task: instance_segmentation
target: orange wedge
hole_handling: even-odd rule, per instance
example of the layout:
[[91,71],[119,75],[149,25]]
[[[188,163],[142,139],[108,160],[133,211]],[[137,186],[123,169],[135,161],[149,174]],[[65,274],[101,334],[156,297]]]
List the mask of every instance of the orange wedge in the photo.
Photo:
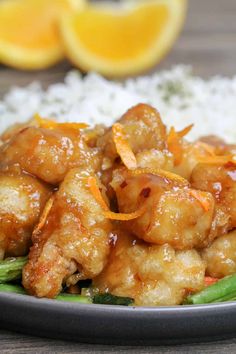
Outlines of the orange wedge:
[[85,71],[94,70],[108,77],[117,77],[138,74],[150,68],[160,61],[172,46],[183,24],[186,10],[186,0],[147,0],[145,1],[128,2],[123,6],[110,6],[106,3],[98,4],[88,4],[82,11],[65,16],[60,20],[60,27],[66,53],[69,59],[78,67]]
[[59,16],[75,8],[75,5],[81,1],[73,0],[2,0],[0,3],[0,62],[21,69],[40,69],[48,67],[60,60],[63,56],[63,51],[57,25]]

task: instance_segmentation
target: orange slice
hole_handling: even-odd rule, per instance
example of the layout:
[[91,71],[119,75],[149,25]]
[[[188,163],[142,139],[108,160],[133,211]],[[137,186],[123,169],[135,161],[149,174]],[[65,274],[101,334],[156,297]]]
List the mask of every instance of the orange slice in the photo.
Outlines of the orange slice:
[[76,0],[4,0],[0,2],[0,62],[21,69],[40,69],[48,67],[52,65],[63,58],[63,49],[60,38],[57,25],[59,16],[73,8],[75,8]]
[[81,11],[61,18],[60,25],[62,37],[68,58],[77,66],[85,71],[94,70],[103,74],[109,77],[116,77],[137,74],[155,65],[167,52],[173,44],[182,26],[185,17],[186,7],[186,0],[147,0],[134,3],[127,2],[125,6],[110,6],[106,3],[93,5],[89,4]]

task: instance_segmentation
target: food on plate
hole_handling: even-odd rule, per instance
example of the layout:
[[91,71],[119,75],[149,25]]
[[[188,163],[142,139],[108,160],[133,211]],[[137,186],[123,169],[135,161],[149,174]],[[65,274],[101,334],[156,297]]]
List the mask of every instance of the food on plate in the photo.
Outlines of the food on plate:
[[21,256],[26,255],[31,244],[31,236],[34,228],[38,222],[47,200],[50,196],[51,192],[51,188],[33,176],[17,170],[11,170],[0,173],[0,259],[10,256]]
[[234,161],[232,161],[233,155],[222,155],[215,159],[214,157],[207,159],[205,163],[199,163],[193,170],[191,178],[191,182],[194,188],[209,192],[213,195],[216,202],[216,223],[217,227],[220,227],[221,233],[225,233],[229,230],[231,230],[236,227],[236,188],[235,184],[236,180],[236,167]]
[[[30,250],[28,263],[24,269],[23,274],[23,286],[32,294],[41,297],[54,297],[59,294],[64,283],[70,284],[74,284],[83,279],[92,279],[102,271],[107,261],[109,250],[109,239],[112,228],[110,220],[104,216],[102,208],[93,195],[89,188],[88,181],[89,174],[86,170],[76,169],[72,169],[68,173],[55,194],[54,198],[50,204],[46,214],[42,216],[41,222],[34,231],[32,237],[33,245]],[[100,188],[104,188],[101,184]]]
[[[161,119],[159,112],[152,107],[145,104],[139,104],[130,109],[123,115],[119,121],[125,137],[130,147],[135,155],[144,151],[155,149],[159,152],[165,152],[167,145],[167,139],[166,128]],[[102,150],[106,157],[114,161],[119,155],[117,151],[117,135],[120,136],[122,132],[116,130],[117,124],[113,124],[113,126],[99,139],[97,144]]]
[[[147,104],[138,104],[130,109],[110,127],[99,125],[90,128],[86,124],[50,121],[37,115],[26,125],[13,127],[3,134],[0,150],[0,199],[1,241],[0,284],[0,291],[8,291],[61,300],[88,303],[146,306],[162,306],[232,300],[236,298],[235,233],[235,161],[234,148],[215,137],[205,137],[193,142],[187,141],[186,136],[192,128],[192,124],[181,130],[166,127],[158,111]],[[18,284],[22,273],[22,287]]]
[[135,305],[142,306],[174,305],[181,303],[187,291],[191,291],[196,292],[202,289],[204,284],[205,264],[196,250],[176,251],[169,244],[159,245],[141,242],[126,232],[118,232],[116,235],[117,239],[114,247],[111,252],[106,268],[99,276],[95,278],[93,284],[100,292],[104,293],[108,292],[120,296],[135,298]]
[[109,5],[105,1],[101,4],[87,4],[82,11],[74,12],[62,17],[60,23],[60,30],[65,49],[66,54],[73,64],[86,71],[92,70],[110,77],[117,77],[138,74],[150,68],[159,62],[172,46],[178,35],[185,19],[186,7],[187,0],[170,0],[166,1],[154,0],[134,2],[123,2],[124,6],[119,6]]
[[207,248],[203,251],[202,256],[207,266],[207,273],[212,277],[221,278],[228,275],[236,273],[236,232],[235,230],[219,237]]
[[[27,256],[25,257],[7,258],[4,260],[0,262],[0,283],[6,283],[11,281],[20,280],[22,276],[22,270],[23,266],[27,263],[28,258]],[[0,286],[15,286],[13,285],[6,284],[2,285]]]
[[[0,62],[14,67],[20,69],[41,69],[53,65],[63,58],[64,54],[63,48],[57,26],[58,19],[63,14],[75,8],[76,1],[70,0],[55,0],[51,1],[45,0],[2,0],[0,4]],[[77,7],[81,1],[77,1]]]
[[183,184],[175,179],[175,175],[168,177],[158,172],[147,170],[136,170],[139,174],[131,176],[125,171],[115,171],[113,180],[111,184],[116,193],[119,210],[125,214],[137,209],[142,204],[145,208],[145,212],[138,218],[127,222],[126,227],[131,233],[148,242],[159,245],[168,243],[177,250],[197,248],[203,248],[209,244],[213,236],[211,232],[212,222],[214,216],[215,204],[213,196],[209,193],[198,190],[192,189],[187,184]]
[[51,185],[56,185],[62,182],[67,172],[72,168],[82,166],[86,169],[97,169],[100,161],[98,149],[88,147],[85,141],[85,137],[81,136],[80,131],[77,127],[68,128],[62,124],[53,128],[29,127],[24,128],[7,141],[0,152],[0,166],[2,170],[6,170],[10,167],[17,165],[24,171]]
[[184,303],[189,304],[197,304],[212,303],[230,301],[236,301],[236,276],[235,274],[231,276],[227,276],[218,281],[214,281],[211,286],[209,286],[204,289],[200,292],[189,296],[186,298]]

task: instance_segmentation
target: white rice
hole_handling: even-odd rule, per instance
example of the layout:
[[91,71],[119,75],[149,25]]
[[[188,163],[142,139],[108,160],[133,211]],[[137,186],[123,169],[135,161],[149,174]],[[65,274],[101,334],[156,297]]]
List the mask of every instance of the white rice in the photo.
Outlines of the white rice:
[[68,121],[82,121],[90,124],[103,123],[110,125],[130,107],[140,102],[149,103],[159,110],[165,123],[169,126],[174,125],[178,130],[192,123],[196,124],[189,135],[189,139],[195,139],[200,136],[212,134],[217,135],[232,143],[236,142],[236,131],[235,127],[236,115],[236,76],[232,78],[215,77],[206,81],[191,74],[191,68],[186,66],[177,66],[168,71],[157,72],[152,75],[127,80],[122,83],[107,80],[95,73],[91,73],[83,78],[78,71],[72,71],[67,74],[63,83],[52,84],[45,92],[39,82],[35,82],[26,87],[14,87],[5,95],[0,103],[0,132],[15,122],[25,122],[37,112],[44,117],[57,118],[59,122]]

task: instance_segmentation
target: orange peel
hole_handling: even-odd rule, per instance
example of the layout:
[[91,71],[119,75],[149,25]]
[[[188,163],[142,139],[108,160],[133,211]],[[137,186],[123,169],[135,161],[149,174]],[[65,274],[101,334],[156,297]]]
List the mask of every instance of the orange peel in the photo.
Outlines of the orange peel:
[[87,128],[89,125],[85,123],[59,123],[52,120],[42,118],[39,114],[35,114],[34,117],[35,120],[39,126],[39,127],[47,129],[65,128],[66,129],[78,129],[78,130]]
[[135,219],[139,217],[145,213],[146,209],[144,205],[137,210],[133,212],[129,213],[117,213],[110,211],[108,207],[103,198],[98,185],[97,182],[96,178],[90,176],[88,179],[88,185],[90,189],[91,192],[98,203],[99,203],[103,210],[103,216],[107,218],[112,220],[123,221],[127,221]]
[[116,123],[112,126],[113,138],[117,152],[125,166],[129,169],[136,169],[137,167],[137,163],[136,158],[133,152],[125,135],[123,127],[120,123]]

